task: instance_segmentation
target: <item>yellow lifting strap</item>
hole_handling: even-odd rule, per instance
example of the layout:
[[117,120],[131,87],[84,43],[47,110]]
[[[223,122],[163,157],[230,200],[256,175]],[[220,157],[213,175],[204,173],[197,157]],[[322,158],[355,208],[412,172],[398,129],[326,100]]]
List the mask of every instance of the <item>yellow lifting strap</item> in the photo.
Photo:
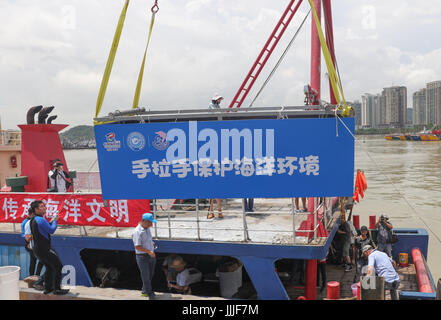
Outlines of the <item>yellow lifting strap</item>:
[[130,1],[131,0],[126,0],[126,1],[121,14],[119,20],[108,59],[103,77],[100,88],[99,94],[97,100],[95,118],[97,118],[100,112],[104,99],[108,84],[113,65],[118,47],[125,20],[127,11]]
[[155,20],[156,13],[159,11],[159,7],[157,1],[158,0],[156,0],[154,5],[151,10],[152,11],[152,15],[147,42],[147,43],[144,55],[138,79],[137,85],[133,102],[133,109],[134,109],[138,108],[140,96],[142,85],[146,59],[149,45]]
[[341,92],[341,96],[343,100],[343,104],[347,112],[348,108],[341,85],[340,80],[337,75],[333,61],[327,45],[323,31],[321,25],[320,20],[318,17],[316,9],[314,4],[312,0],[308,0],[310,4],[312,10],[322,49],[327,66],[329,76],[332,89],[333,89],[334,94],[337,101],[338,105],[341,105],[340,91]]

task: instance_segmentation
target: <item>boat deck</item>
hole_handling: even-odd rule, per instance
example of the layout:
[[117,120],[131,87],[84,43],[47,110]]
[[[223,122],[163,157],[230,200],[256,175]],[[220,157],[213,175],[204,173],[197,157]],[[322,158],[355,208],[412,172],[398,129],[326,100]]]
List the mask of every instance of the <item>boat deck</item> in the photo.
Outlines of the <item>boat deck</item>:
[[[244,219],[242,204],[242,199],[229,199],[223,201],[222,208],[224,218],[219,220],[216,203],[214,211],[215,219],[207,219],[209,204],[199,204],[199,210],[195,210],[195,205],[186,205],[180,209],[171,209],[172,200],[165,200],[157,201],[155,214],[158,222],[151,229],[152,236],[156,239],[165,239],[195,241],[194,240],[221,242],[231,242],[263,244],[323,246],[328,238],[323,236],[319,232],[315,232],[305,224],[308,218],[308,213],[292,211],[292,199],[255,199],[254,212],[247,212]],[[56,231],[56,235],[84,236],[114,238],[131,238],[133,228],[93,227],[81,227],[60,225]],[[324,215],[322,222],[328,231],[333,227],[339,216],[339,212],[333,212],[329,208]],[[0,232],[20,232],[20,224],[0,224]],[[293,221],[294,216],[296,235],[294,242]],[[320,222],[316,217],[315,225],[319,226]]]
[[[47,295],[43,294],[42,291],[38,291],[32,288],[28,288],[27,284],[23,281],[20,281],[19,285],[20,289],[20,300],[149,300],[141,295],[139,290],[130,290],[110,288],[86,287],[82,286],[78,286],[71,288],[68,294],[63,296],[59,296],[51,294]],[[186,295],[166,293],[158,293],[157,291],[155,300],[226,300],[221,297],[203,297],[192,295]]]
[[[139,290],[130,290],[110,288],[87,287],[79,286],[71,288],[71,292],[65,296],[45,295],[40,292],[28,287],[24,281],[20,281],[20,299],[25,300],[146,300],[146,298],[142,297]],[[351,272],[345,272],[341,266],[333,265],[327,265],[327,281],[338,281],[340,284],[340,299],[354,300],[351,287],[355,272],[354,268]],[[407,267],[399,267],[397,270],[400,277],[400,291],[407,291],[418,292],[418,286],[414,264]],[[227,300],[219,296],[213,297],[190,295],[185,295],[157,292],[157,300]],[[280,277],[291,300],[297,300],[300,296],[304,296],[304,287],[302,286],[289,284],[289,279],[284,272]],[[318,301],[327,298],[327,289],[320,293],[320,287],[317,287],[317,291],[316,295]],[[390,300],[390,295],[388,290],[385,295],[386,300]]]
[[[355,266],[350,272],[345,272],[342,266],[327,264],[327,281],[336,281],[340,283],[340,295],[341,299],[352,299],[353,297],[351,287],[355,274]],[[407,267],[398,267],[397,269],[400,279],[400,284],[399,291],[406,291],[417,292],[419,291],[415,268],[413,264],[411,264]],[[304,296],[304,286],[294,285],[295,286],[289,284],[288,278],[281,278],[290,299],[294,300],[301,296]],[[320,287],[317,287],[317,299],[320,300],[327,298],[327,289],[320,293]],[[390,300],[390,294],[388,289],[385,294],[386,300]]]

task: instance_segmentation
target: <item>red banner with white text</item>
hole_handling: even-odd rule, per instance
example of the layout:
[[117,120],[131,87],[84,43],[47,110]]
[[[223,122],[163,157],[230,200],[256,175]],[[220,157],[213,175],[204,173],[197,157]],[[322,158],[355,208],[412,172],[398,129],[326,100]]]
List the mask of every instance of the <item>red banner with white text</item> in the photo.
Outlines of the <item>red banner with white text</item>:
[[46,206],[46,218],[51,219],[54,215],[59,214],[58,225],[93,226],[132,227],[136,227],[141,218],[143,213],[150,212],[150,200],[109,200],[106,207],[101,194],[85,194],[29,193],[0,193],[0,223],[21,223],[27,216],[30,205],[33,201],[40,200],[44,202]]

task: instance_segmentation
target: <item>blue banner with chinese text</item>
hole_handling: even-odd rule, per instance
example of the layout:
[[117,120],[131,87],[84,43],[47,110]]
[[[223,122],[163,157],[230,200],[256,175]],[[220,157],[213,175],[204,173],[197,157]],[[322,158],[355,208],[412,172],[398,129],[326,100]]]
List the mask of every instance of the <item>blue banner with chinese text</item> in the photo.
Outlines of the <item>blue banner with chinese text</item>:
[[[268,198],[353,196],[354,156],[354,138],[340,122],[337,135],[336,119],[281,119],[279,120],[253,120],[128,124],[112,124],[95,126],[95,130],[103,196],[104,199],[178,199],[201,198]],[[344,121],[349,130],[354,131],[354,118],[345,118]]]

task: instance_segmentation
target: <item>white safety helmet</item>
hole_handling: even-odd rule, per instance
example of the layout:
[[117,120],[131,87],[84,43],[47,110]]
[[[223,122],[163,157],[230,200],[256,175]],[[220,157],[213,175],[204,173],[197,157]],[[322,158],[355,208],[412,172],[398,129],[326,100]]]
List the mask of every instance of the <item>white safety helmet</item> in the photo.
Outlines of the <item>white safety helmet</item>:
[[216,93],[212,98],[213,101],[215,101],[219,99],[224,99],[222,96]]

